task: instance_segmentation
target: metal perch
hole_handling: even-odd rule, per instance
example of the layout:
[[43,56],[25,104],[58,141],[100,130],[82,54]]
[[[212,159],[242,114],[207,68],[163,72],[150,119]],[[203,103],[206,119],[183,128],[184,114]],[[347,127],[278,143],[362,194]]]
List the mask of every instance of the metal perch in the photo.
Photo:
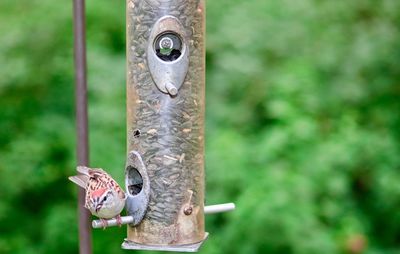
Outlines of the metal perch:
[[205,214],[213,214],[218,213],[231,211],[235,209],[235,204],[233,203],[224,203],[226,204],[221,204],[215,205],[205,206],[204,211]]
[[[224,204],[212,205],[204,207],[204,213],[207,214],[212,214],[231,211],[235,209],[235,204],[233,203],[226,203]],[[122,217],[121,218],[121,225],[130,224],[134,222],[134,218],[131,216],[124,216]],[[104,226],[103,222],[100,220],[93,220],[92,223],[92,227],[95,228],[103,228]],[[117,219],[112,219],[108,220],[106,220],[107,222],[107,226],[105,227],[118,226]]]

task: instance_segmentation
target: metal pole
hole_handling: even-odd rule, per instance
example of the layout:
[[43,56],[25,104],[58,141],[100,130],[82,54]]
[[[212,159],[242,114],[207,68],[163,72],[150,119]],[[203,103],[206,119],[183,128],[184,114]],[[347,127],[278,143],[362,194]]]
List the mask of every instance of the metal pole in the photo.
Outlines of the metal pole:
[[[76,111],[77,147],[77,159],[78,165],[88,166],[88,128],[87,99],[86,66],[85,23],[85,0],[74,0],[73,3],[74,25],[74,49],[75,71],[75,80],[76,84],[75,89],[75,95],[76,99],[75,103]],[[80,254],[92,254],[91,231],[90,214],[88,210],[84,208],[85,192],[82,188],[79,188],[78,201],[79,223],[79,228]]]

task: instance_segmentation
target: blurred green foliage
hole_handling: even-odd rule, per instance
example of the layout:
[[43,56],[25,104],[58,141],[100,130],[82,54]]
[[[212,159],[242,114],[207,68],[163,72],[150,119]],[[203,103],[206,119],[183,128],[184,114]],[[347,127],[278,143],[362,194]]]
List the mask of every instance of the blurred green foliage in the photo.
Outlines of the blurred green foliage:
[[[400,26],[400,0],[319,1],[315,0],[254,0],[250,1],[210,0],[207,4],[207,85],[206,140],[207,204],[235,201],[237,208],[235,212],[207,217],[207,229],[211,235],[201,253],[291,253],[295,254],[324,253],[400,253]],[[0,253],[30,254],[37,253],[78,253],[76,187],[66,180],[75,170],[74,95],[72,17],[72,1],[36,0],[26,1],[0,0]],[[125,159],[125,1],[101,1],[87,0],[87,19],[91,165],[106,168],[121,182]],[[119,248],[126,231],[122,228],[93,231],[94,253],[128,253]]]

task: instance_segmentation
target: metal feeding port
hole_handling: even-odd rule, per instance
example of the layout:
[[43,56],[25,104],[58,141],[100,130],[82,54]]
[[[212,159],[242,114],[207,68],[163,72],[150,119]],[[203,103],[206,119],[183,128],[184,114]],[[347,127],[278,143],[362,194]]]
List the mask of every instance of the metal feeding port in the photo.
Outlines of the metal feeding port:
[[153,80],[157,88],[162,92],[168,94],[173,97],[177,96],[178,92],[182,85],[188,72],[189,62],[189,52],[187,31],[176,17],[168,15],[166,15],[157,20],[151,30],[148,42],[147,53],[148,66]]
[[126,166],[125,178],[126,192],[127,197],[126,202],[126,208],[128,216],[133,216],[133,221],[129,224],[134,225],[139,224],[143,218],[146,212],[149,201],[150,189],[150,183],[146,168],[143,162],[141,155],[136,151],[131,151],[128,155]]

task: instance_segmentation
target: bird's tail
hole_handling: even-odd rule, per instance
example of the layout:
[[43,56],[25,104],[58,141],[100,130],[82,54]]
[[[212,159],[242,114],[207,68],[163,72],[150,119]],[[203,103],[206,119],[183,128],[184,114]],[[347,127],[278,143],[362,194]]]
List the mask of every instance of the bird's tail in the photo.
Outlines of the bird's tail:
[[78,173],[88,176],[89,176],[89,172],[90,168],[83,166],[77,166],[77,169]]
[[87,183],[89,179],[89,172],[90,168],[83,166],[79,166],[78,165],[77,170],[79,174],[75,176],[68,177],[69,181],[70,180],[79,186],[83,188],[86,188]]
[[77,176],[72,176],[68,177],[69,180],[73,182],[79,186],[83,188],[86,188],[87,182],[89,178],[88,176],[84,175],[75,175]]

